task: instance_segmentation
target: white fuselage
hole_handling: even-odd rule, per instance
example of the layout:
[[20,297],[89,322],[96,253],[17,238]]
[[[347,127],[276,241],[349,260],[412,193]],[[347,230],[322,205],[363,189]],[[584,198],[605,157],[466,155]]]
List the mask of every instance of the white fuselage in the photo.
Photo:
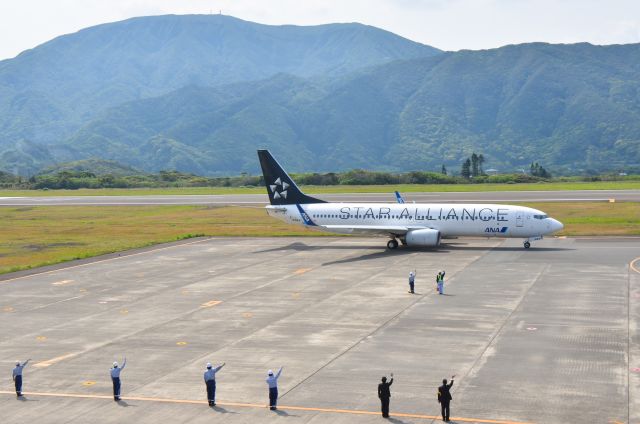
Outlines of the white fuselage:
[[443,237],[454,236],[491,236],[524,238],[539,237],[558,231],[564,227],[561,223],[538,210],[522,206],[489,204],[416,204],[406,203],[402,204],[386,203],[316,203],[300,205],[265,206],[269,214],[288,223],[303,225],[334,233],[358,233],[361,228],[368,234],[376,227],[384,228],[403,227],[409,229],[431,228],[439,231]]

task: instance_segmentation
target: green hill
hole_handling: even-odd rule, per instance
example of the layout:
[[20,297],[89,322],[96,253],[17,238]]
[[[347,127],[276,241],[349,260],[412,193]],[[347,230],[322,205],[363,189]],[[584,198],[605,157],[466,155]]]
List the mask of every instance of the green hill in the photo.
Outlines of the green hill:
[[221,15],[145,17],[94,27],[56,39],[0,63],[0,170],[29,175],[52,164],[95,158],[114,161],[148,172],[170,169],[210,176],[259,172],[254,150],[268,147],[293,171],[337,171],[358,168],[392,171],[439,170],[443,163],[451,170],[459,170],[460,162],[474,152],[483,154],[489,167],[505,171],[521,169],[536,161],[554,173],[640,168],[640,44],[595,46],[589,44],[557,45],[533,43],[479,51],[444,52],[362,24],[335,24],[310,27],[260,25]]
[[283,74],[261,81],[213,88],[187,87],[164,96],[128,103],[87,124],[65,143],[83,156],[99,155],[151,171],[170,168],[207,175],[258,172],[255,148],[269,147],[293,171],[323,171],[362,168],[385,170],[437,170],[442,163],[457,171],[461,160],[474,151],[483,153],[491,166],[505,170],[526,167],[535,160],[555,170],[612,169],[640,164],[640,45],[609,46],[540,44],[536,43],[483,51],[463,51],[407,61],[398,61],[331,79],[306,79]]
[[[427,56],[440,53],[437,49],[414,42],[380,29],[355,23],[312,26],[271,26],[254,23],[223,15],[171,15],[136,18],[93,27],[59,37],[8,60],[0,61],[0,154],[12,149],[19,140],[37,144],[45,150],[65,139],[86,122],[99,116],[105,109],[127,102],[161,95],[189,85],[212,86],[263,79],[282,72],[305,77],[317,75],[337,76],[362,68],[395,60]],[[44,163],[28,160],[25,165],[17,159],[0,161],[3,167],[10,168],[16,165],[31,171]],[[45,154],[54,154],[58,160],[78,159],[48,150]]]

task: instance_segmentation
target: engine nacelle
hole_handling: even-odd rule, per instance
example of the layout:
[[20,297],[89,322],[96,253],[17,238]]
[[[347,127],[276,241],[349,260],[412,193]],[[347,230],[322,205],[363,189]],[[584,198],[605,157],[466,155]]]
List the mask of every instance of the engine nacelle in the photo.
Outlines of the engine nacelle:
[[408,246],[415,246],[434,247],[439,245],[441,237],[439,230],[429,229],[415,229],[417,230],[412,230],[406,233],[405,239]]

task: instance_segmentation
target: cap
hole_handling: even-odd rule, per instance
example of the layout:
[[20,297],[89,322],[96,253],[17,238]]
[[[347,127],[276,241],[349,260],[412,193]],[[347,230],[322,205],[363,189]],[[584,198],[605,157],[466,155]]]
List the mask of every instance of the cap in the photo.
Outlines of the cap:
[[273,375],[273,371],[271,370],[269,370],[268,373],[268,375]]
[[207,370],[208,369],[212,368],[212,364],[211,363],[207,363],[206,366]]
[[118,366],[118,362],[113,362],[113,366],[114,368]]
[[20,366],[21,362],[20,364],[20,361],[16,361],[16,366]]

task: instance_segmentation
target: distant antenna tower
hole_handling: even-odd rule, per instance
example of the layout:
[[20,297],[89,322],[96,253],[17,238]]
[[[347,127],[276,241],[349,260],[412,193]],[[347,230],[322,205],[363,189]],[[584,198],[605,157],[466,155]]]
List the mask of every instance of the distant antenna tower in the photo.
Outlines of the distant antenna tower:
[[222,11],[220,8],[219,13],[219,15],[222,15]]

